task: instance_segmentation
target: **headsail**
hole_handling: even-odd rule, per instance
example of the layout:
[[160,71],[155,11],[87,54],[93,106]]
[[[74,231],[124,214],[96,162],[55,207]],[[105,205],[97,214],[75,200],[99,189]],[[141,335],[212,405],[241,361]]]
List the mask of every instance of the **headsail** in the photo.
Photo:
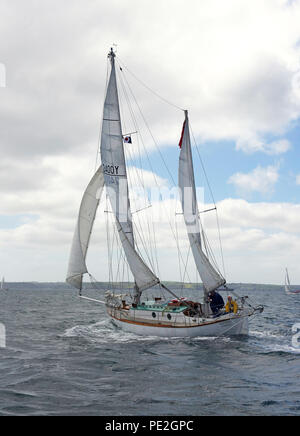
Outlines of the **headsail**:
[[104,185],[104,180],[102,166],[100,166],[89,183],[83,196],[80,208],[77,222],[73,238],[69,262],[69,266],[66,281],[73,286],[79,289],[82,287],[82,280],[83,274],[87,273],[86,258],[90,237],[92,230],[97,210],[101,197]]
[[192,251],[196,266],[203,283],[205,292],[208,292],[216,289],[227,282],[222,276],[213,266],[202,250],[198,207],[197,202],[194,173],[191,146],[190,139],[188,113],[185,110],[185,120],[179,145],[181,149],[179,161],[179,187],[180,191],[182,208],[185,222]]
[[157,284],[159,280],[148,267],[137,252],[135,247],[133,231],[132,218],[128,193],[128,184],[123,142],[118,95],[116,79],[115,62],[115,55],[112,49],[109,55],[111,62],[111,71],[106,93],[104,105],[100,153],[103,168],[105,184],[115,218],[121,242],[130,268],[135,280],[137,290],[135,291],[140,292]]

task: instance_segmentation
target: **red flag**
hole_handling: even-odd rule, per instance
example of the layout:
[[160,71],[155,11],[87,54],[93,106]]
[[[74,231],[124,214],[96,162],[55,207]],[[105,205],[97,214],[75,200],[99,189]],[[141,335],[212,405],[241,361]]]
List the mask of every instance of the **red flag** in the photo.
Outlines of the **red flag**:
[[183,126],[181,136],[179,143],[179,146],[181,149],[182,145],[182,144],[184,133],[186,121],[186,119],[183,124]]

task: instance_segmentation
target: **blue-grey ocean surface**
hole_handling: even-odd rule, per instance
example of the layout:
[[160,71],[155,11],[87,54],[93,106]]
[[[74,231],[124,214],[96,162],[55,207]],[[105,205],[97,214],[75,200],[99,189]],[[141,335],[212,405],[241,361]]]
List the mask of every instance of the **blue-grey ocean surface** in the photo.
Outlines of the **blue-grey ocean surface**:
[[[6,327],[6,348],[0,348],[0,415],[105,415],[109,416],[132,415],[194,415],[300,415],[300,344],[293,342],[292,326],[300,320],[300,295],[288,296],[281,287],[259,288],[245,293],[258,303],[265,305],[265,312],[251,321],[249,337],[175,339],[171,340],[152,337],[142,337],[122,332],[107,317],[103,306],[78,299],[75,292],[63,288],[45,289],[36,284],[32,289],[12,289],[0,292],[0,321]],[[90,292],[89,296],[95,296],[96,292]]]

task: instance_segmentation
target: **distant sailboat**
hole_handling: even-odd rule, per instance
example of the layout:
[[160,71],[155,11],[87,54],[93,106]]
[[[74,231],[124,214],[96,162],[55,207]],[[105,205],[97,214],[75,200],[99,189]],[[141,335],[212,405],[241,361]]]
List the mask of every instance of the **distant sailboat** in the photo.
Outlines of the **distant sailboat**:
[[[204,295],[203,302],[193,301],[181,295],[178,296],[164,284],[158,276],[159,270],[149,256],[144,259],[138,246],[137,237],[143,229],[135,225],[129,193],[128,172],[124,148],[125,137],[122,131],[115,64],[115,52],[111,49],[109,54],[111,69],[106,91],[103,114],[100,152],[102,164],[95,173],[83,195],[72,245],[66,282],[79,289],[81,297],[105,304],[108,314],[118,326],[125,330],[136,334],[175,337],[216,336],[226,334],[246,334],[248,330],[248,319],[257,311],[261,312],[263,307],[254,307],[246,302],[246,297],[237,297],[238,308],[235,312],[227,313],[225,308],[216,315],[211,311],[209,293],[218,289],[226,283],[225,279],[213,264],[208,256],[203,250],[205,243],[202,239],[203,229],[200,222],[196,194],[190,137],[188,111],[185,111],[185,118],[180,141],[179,173],[178,184],[180,189],[182,213],[187,229],[190,248],[193,255],[195,265],[202,280]],[[118,270],[110,282],[110,287],[105,294],[105,302],[81,296],[83,275],[87,272],[86,257],[97,209],[105,187],[111,210],[105,211],[113,217],[112,230],[106,229],[108,243],[113,240],[119,240]],[[122,294],[118,288],[122,282],[118,279],[121,271],[127,270],[131,272],[134,282],[131,293],[127,290]],[[143,298],[146,292],[154,288],[158,295],[150,300]],[[108,256],[110,268],[112,263],[112,251],[109,245]],[[119,265],[124,261],[125,267]],[[166,298],[165,293],[170,295]]]
[[288,295],[295,294],[300,294],[300,290],[292,290],[291,288],[289,275],[288,270],[286,267],[285,284],[285,290],[286,294],[290,294]]
[[0,288],[0,290],[6,290],[5,285],[5,279],[6,278],[2,277]]

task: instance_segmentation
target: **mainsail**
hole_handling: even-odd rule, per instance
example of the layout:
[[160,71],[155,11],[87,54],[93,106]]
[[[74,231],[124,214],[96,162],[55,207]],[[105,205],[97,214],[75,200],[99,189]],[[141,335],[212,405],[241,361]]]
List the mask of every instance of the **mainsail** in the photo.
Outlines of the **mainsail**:
[[128,195],[128,184],[123,142],[118,95],[116,78],[115,63],[115,54],[112,49],[109,55],[111,62],[111,71],[106,93],[104,105],[102,130],[100,151],[106,189],[116,221],[117,227],[122,245],[127,259],[128,264],[135,280],[136,290],[136,296],[142,291],[153,286],[159,282],[159,280],[145,263],[137,252],[135,246],[129,196]]
[[88,272],[86,264],[86,258],[90,237],[92,230],[97,210],[101,197],[104,185],[104,180],[102,166],[100,166],[94,175],[87,187],[83,196],[81,203],[77,222],[73,238],[69,262],[69,266],[66,281],[73,286],[79,289],[82,289],[82,280],[83,274]]
[[184,218],[188,234],[189,240],[196,266],[203,283],[205,293],[216,289],[227,282],[222,276],[212,265],[202,249],[199,218],[199,214],[197,202],[192,155],[190,139],[188,112],[185,110],[185,118],[181,138],[179,144],[181,148],[179,162],[179,187]]

